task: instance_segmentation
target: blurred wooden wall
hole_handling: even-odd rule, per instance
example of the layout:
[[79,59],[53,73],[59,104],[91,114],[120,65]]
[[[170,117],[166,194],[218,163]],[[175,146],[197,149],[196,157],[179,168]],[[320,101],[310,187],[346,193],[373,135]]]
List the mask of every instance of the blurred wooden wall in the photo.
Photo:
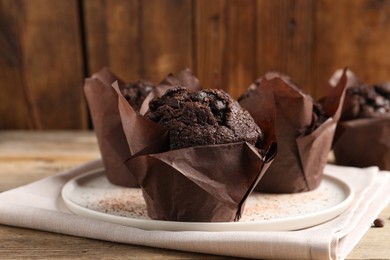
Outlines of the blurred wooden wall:
[[176,72],[185,67],[191,68],[205,87],[221,86],[236,98],[255,80],[269,70],[276,70],[291,76],[305,92],[317,98],[325,94],[325,86],[329,78],[336,69],[347,66],[363,80],[369,83],[390,81],[390,1],[385,0],[151,0],[0,0],[0,129],[88,129],[88,114],[82,91],[84,78],[106,65],[127,82],[142,78],[158,83],[168,72]]

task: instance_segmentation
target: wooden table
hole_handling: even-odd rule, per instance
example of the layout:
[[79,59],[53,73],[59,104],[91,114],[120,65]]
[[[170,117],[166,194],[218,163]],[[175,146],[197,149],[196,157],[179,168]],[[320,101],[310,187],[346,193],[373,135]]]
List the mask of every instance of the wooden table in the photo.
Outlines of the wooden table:
[[[2,131],[0,135],[0,192],[8,190],[54,174],[100,156],[94,134],[90,132],[37,132],[15,131]],[[165,257],[171,259],[229,259],[225,257],[214,256],[138,246],[107,242],[39,231],[0,225],[0,259],[21,258],[36,258],[40,259],[51,258],[108,258],[112,259],[125,258],[158,259]],[[385,228],[371,228],[350,254],[347,259],[390,259],[390,204],[379,216],[387,222]]]

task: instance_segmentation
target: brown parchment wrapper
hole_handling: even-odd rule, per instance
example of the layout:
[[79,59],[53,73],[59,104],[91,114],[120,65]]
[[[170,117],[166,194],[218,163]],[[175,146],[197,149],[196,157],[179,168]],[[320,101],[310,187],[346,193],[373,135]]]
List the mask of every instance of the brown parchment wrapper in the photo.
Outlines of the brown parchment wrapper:
[[[163,127],[135,112],[120,93],[118,84],[114,82],[113,86],[118,94],[119,109],[124,129],[132,156],[126,162],[129,169],[140,184],[146,203],[149,217],[153,219],[175,221],[200,222],[222,222],[239,220],[244,208],[244,203],[272,161],[276,152],[276,145],[273,132],[273,122],[268,114],[263,109],[264,120],[259,116],[256,121],[264,131],[266,139],[266,147],[262,147],[265,153],[261,154],[257,148],[245,142],[192,147],[169,151],[169,147],[167,131]],[[267,80],[262,84],[268,84]],[[271,92],[265,94],[270,96]]]
[[390,117],[384,117],[382,118],[369,118],[352,120],[340,123],[338,127],[341,128],[342,133],[337,140],[334,147],[334,152],[336,164],[348,166],[361,167],[377,166],[383,170],[390,170]]
[[[268,73],[249,88],[246,96],[241,97],[240,103],[247,103],[247,107],[254,108],[261,102],[272,102],[266,99],[264,100],[259,100],[258,96],[262,96],[267,87],[271,87],[274,95],[276,110],[276,119],[275,123],[276,133],[276,137],[278,144],[278,152],[272,164],[267,171],[267,173],[261,180],[254,191],[273,193],[294,193],[312,190],[318,187],[323,177],[323,170],[327,161],[328,154],[331,149],[332,141],[336,127],[345,93],[346,78],[343,76],[336,87],[331,89],[330,94],[323,100],[323,108],[329,117],[324,122],[314,129],[310,129],[314,119],[313,110],[313,101],[311,97],[298,90],[297,88],[288,77],[277,73]],[[270,85],[262,85],[261,82],[267,78],[271,78]]]
[[[132,154],[129,149],[125,135],[123,131],[123,127],[118,108],[118,97],[115,91],[111,86],[113,82],[117,81],[118,85],[121,89],[125,87],[125,83],[106,67],[95,73],[89,78],[85,79],[84,91],[88,104],[98,143],[104,165],[106,170],[105,172],[108,179],[111,183],[122,186],[131,187],[138,187],[138,182],[129,171],[124,163]],[[176,75],[170,74],[156,87],[154,91],[149,94],[145,100],[141,109],[146,106],[149,100],[155,96],[162,95],[167,89],[177,85],[183,85],[188,86],[193,89],[199,89],[200,85],[196,77],[194,77],[189,69],[185,69]]]
[[88,104],[94,128],[105,169],[106,176],[111,183],[118,185],[129,187],[134,187],[138,186],[138,182],[129,172],[124,162],[130,155],[129,150],[123,130],[121,119],[119,113],[117,95],[110,85],[116,80],[123,87],[124,83],[106,67],[85,80],[84,91]]
[[[382,170],[390,170],[390,115],[387,114],[382,117],[356,119],[345,121],[340,121],[337,128],[334,147],[335,163],[339,165],[362,167],[377,166]],[[351,72],[347,74],[348,76],[348,80],[347,87],[352,87],[364,84]],[[342,112],[349,113],[350,110],[354,110],[356,106],[360,106],[352,99],[346,99]],[[330,80],[330,82],[336,82],[340,75],[340,70],[337,70]]]

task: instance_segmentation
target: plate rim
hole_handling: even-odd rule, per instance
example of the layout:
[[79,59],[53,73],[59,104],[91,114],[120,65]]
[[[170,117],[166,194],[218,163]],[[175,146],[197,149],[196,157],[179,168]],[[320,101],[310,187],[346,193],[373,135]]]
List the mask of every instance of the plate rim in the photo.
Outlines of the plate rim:
[[[63,186],[61,190],[61,196],[70,212],[74,214],[110,223],[123,225],[125,226],[147,230],[176,231],[205,231],[209,232],[224,231],[292,231],[311,227],[322,224],[335,218],[347,210],[350,206],[354,197],[354,193],[351,187],[341,179],[330,175],[324,172],[324,178],[327,178],[341,186],[347,196],[339,203],[334,206],[315,212],[298,216],[287,217],[262,221],[228,222],[186,222],[144,219],[120,216],[101,212],[84,207],[71,200],[67,195],[69,191],[79,179],[85,178],[91,175],[104,173],[104,167],[100,167],[81,174],[67,181]],[[286,225],[286,218],[288,221]]]

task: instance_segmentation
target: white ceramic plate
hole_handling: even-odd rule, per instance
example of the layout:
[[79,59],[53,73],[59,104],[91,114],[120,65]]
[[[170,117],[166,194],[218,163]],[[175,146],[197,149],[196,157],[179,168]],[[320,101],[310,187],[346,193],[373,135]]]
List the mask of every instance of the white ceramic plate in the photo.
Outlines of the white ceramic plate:
[[274,194],[252,193],[246,203],[244,214],[239,222],[183,222],[151,220],[147,215],[145,203],[140,188],[124,188],[110,184],[104,174],[103,169],[98,169],[84,174],[71,180],[63,187],[62,196],[67,206],[73,213],[99,220],[147,230],[194,231],[281,231],[296,230],[314,226],[330,220],[338,216],[348,208],[353,198],[353,193],[348,185],[340,180],[325,174],[324,178],[320,186],[315,191],[293,194]]

